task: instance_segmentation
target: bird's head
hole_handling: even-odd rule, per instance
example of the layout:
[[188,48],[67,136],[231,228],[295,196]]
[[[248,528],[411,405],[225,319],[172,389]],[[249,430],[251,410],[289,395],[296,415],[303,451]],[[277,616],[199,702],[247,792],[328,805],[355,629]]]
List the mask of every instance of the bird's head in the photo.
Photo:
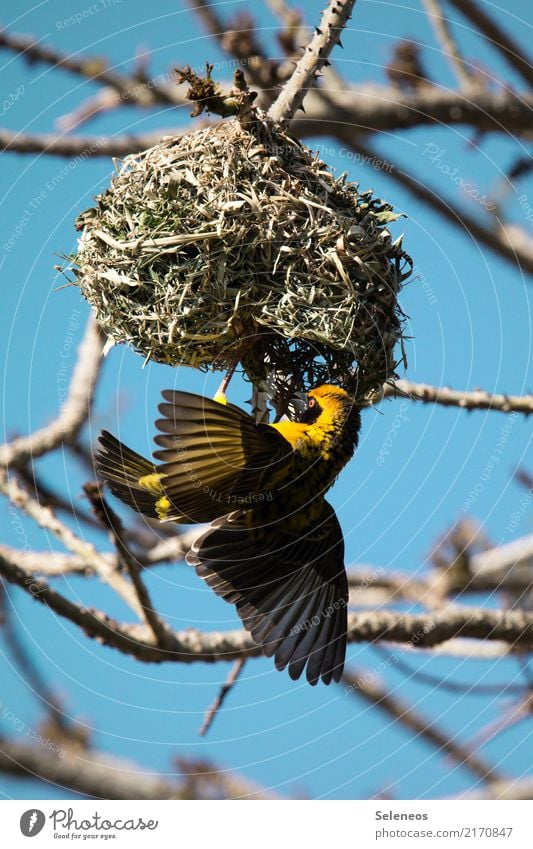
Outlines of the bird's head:
[[304,423],[310,424],[314,422],[324,413],[332,418],[341,420],[345,419],[352,409],[354,405],[353,400],[345,390],[338,386],[330,384],[325,384],[311,390],[304,396],[305,402],[305,408],[300,417],[300,421]]

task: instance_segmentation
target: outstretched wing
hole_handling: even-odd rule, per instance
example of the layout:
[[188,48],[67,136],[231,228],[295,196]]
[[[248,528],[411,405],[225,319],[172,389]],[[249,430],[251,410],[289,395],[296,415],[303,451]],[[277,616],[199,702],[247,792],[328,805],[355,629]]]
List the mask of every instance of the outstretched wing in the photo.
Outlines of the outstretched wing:
[[253,504],[261,495],[266,482],[283,467],[292,451],[291,445],[273,428],[267,425],[256,425],[251,417],[235,405],[226,405],[187,392],[167,390],[163,392],[164,403],[160,404],[159,409],[163,417],[155,422],[160,433],[154,440],[160,448],[153,455],[160,463],[156,470],[161,474],[165,494],[170,503],[168,519],[175,512],[190,522],[205,522],[229,513],[237,505]]
[[260,527],[249,527],[250,516],[238,511],[213,523],[212,527],[199,538],[186,559],[217,594],[235,605],[245,627],[267,656],[274,656],[277,669],[287,668],[292,679],[298,679],[306,666],[307,680],[314,685],[320,678],[327,684],[340,679],[343,670],[346,646],[348,588],[344,562],[344,543],[341,529],[334,511],[326,501],[319,519],[311,523],[297,536],[286,531],[282,523],[270,525],[267,533]]

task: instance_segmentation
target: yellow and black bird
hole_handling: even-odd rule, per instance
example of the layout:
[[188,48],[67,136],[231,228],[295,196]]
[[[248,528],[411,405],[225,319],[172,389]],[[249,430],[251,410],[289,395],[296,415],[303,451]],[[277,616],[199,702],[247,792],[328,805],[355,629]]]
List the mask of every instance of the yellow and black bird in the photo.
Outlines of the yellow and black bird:
[[348,589],[344,561],[344,541],[338,518],[324,496],[356,449],[360,424],[360,411],[346,392],[336,385],[323,385],[308,392],[301,420],[257,425],[252,417],[236,406],[181,391],[164,391],[155,441],[159,448],[154,454],[157,465],[137,454],[104,430],[100,437],[100,448],[95,457],[97,471],[117,497],[143,515],[179,523],[211,523],[210,528],[199,536],[186,558],[214,591],[236,607],[246,629],[280,670],[287,667],[291,678],[298,679],[305,668],[309,683],[338,681],[342,675],[346,646]]

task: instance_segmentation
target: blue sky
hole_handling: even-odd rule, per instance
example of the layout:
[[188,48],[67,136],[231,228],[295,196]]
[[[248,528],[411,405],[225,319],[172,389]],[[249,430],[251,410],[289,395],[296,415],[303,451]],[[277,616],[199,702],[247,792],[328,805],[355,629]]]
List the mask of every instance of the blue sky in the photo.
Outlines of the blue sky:
[[[267,659],[250,662],[206,739],[197,737],[202,718],[228,671],[229,665],[145,665],[98,645],[12,587],[8,593],[24,639],[42,672],[64,698],[68,714],[92,728],[95,747],[131,758],[164,774],[172,773],[174,754],[207,757],[282,793],[334,798],[363,798],[382,790],[406,798],[445,796],[471,787],[471,776],[341,687],[311,688],[276,672]],[[531,515],[526,512],[517,528],[507,529],[524,493],[511,476],[526,461],[531,425],[517,415],[499,461],[466,509],[509,420],[495,412],[472,412],[392,401],[364,413],[361,447],[331,494],[346,536],[347,561],[422,576],[435,539],[465,513],[481,521],[495,545],[531,531]],[[408,378],[434,384],[519,394],[532,391],[530,288],[517,270],[437,217],[375,168],[349,157],[330,139],[308,140],[329,164],[408,214],[393,226],[415,261],[416,275],[401,297],[409,319]],[[3,367],[2,401],[6,435],[25,433],[56,416],[61,399],[60,356],[73,323],[75,345],[80,341],[88,308],[76,288],[65,288],[53,267],[76,245],[75,218],[107,184],[114,165],[104,158],[74,164],[58,157],[3,155],[0,161],[3,196],[0,229],[0,260],[3,279],[0,344]],[[31,33],[65,51],[109,56],[118,69],[128,71],[137,50],[150,48],[154,75],[175,66],[223,59],[216,45],[200,28],[185,3],[161,0],[153,17],[144,4],[53,1],[34,4],[9,0],[3,7],[1,24],[14,31]],[[487,213],[478,200],[466,198],[449,174],[458,173],[484,191],[503,184],[505,170],[524,149],[519,140],[485,137],[478,148],[466,128],[425,127],[376,139],[379,154],[404,164],[449,200],[485,220]],[[119,346],[107,358],[90,429],[92,439],[106,426],[142,452],[149,452],[160,389],[175,386],[212,395],[220,377],[144,363],[139,356]],[[443,85],[455,84],[419,4],[372,2],[359,2],[336,59],[347,80],[384,82],[382,68],[397,37],[410,37],[422,44],[428,72]],[[0,126],[30,132],[53,132],[56,121],[99,87],[41,65],[33,66],[2,52],[2,91],[13,95],[1,116]],[[351,646],[348,657],[355,668],[378,671],[395,692],[463,741],[499,714],[504,702],[428,689],[391,667],[379,667],[383,657],[370,647]],[[173,627],[232,628],[239,624],[232,607],[221,602],[184,564],[154,568],[148,584],[159,609]],[[520,681],[518,664],[411,655],[410,666],[458,681]],[[81,130],[84,134],[133,133],[187,125],[189,110],[163,108],[147,114],[133,107],[95,119]],[[0,700],[30,730],[39,722],[39,704],[14,667],[0,640]],[[531,767],[524,739],[531,729],[530,720],[484,747],[485,757],[513,775]],[[59,452],[38,462],[44,477],[78,501],[86,474],[67,453]],[[2,542],[60,551],[58,544],[23,517],[15,524],[3,504],[0,513]],[[128,611],[100,584],[70,577],[59,584],[67,595],[128,619]],[[520,81],[461,24],[456,31],[465,56],[477,59],[487,71],[520,87]],[[62,788],[0,777],[0,793],[11,798],[64,797]],[[515,0],[497,15],[521,44],[530,45],[526,0]],[[508,217],[529,228],[518,198],[532,188],[509,184],[504,207]],[[259,17],[271,54],[277,55],[270,17],[262,11]],[[247,388],[234,381],[230,399],[242,404]],[[221,3],[220,14],[229,14],[251,4]],[[2,732],[16,739],[25,734],[3,720]],[[306,3],[308,20],[317,20],[319,2]],[[104,536],[86,536],[107,548]],[[74,349],[66,364],[71,372],[75,359]],[[66,23],[79,12],[82,22]]]

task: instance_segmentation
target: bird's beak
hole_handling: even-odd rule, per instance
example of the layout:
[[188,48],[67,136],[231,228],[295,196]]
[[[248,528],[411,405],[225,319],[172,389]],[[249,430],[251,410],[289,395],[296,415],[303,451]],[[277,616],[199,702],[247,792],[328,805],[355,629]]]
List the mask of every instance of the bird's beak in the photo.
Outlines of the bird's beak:
[[303,392],[294,392],[291,398],[288,409],[291,419],[299,419],[307,409],[307,393],[302,391]]

